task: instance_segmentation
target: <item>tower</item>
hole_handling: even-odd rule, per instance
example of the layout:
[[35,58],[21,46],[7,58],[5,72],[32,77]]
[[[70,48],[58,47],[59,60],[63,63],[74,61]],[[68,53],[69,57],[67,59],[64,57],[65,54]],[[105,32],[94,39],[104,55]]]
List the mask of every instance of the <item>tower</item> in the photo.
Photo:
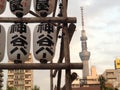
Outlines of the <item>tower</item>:
[[81,17],[82,21],[81,19],[82,23],[82,27],[81,34],[81,39],[80,37],[82,50],[80,53],[80,57],[83,63],[83,79],[86,79],[89,74],[89,64],[88,60],[89,62],[90,53],[91,52],[87,51],[87,41],[86,43],[87,39],[86,33],[84,29],[84,24],[83,11],[83,7],[81,7]]

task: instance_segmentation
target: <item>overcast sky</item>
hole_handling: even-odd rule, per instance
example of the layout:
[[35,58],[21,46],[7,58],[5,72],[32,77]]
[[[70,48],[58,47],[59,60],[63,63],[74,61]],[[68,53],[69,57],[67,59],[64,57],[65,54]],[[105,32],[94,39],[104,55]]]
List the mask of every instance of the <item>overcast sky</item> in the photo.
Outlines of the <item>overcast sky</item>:
[[97,69],[98,73],[103,73],[104,69],[109,68],[114,68],[114,61],[116,57],[120,57],[120,48],[119,46],[120,42],[119,37],[120,39],[120,24],[119,26],[120,20],[119,22],[120,16],[120,7],[118,3],[120,2],[119,0],[114,1],[112,0],[83,0],[85,1],[81,0],[77,1],[80,3],[76,3],[74,4],[76,5],[72,6],[74,2],[73,0],[69,0],[69,16],[76,16],[77,18],[77,28],[75,33],[74,34],[71,44],[71,60],[77,60],[79,59],[79,55],[78,55],[81,50],[81,46],[80,37],[79,39],[81,32],[81,22],[80,7],[83,6],[84,8],[84,12],[85,28],[87,35],[88,39],[87,43],[88,47],[88,49],[91,53],[90,60],[90,65],[95,65]]
[[[90,59],[89,62],[89,66],[95,65],[98,73],[99,74],[103,73],[105,69],[112,68],[114,68],[114,61],[116,57],[120,57],[120,15],[120,0],[67,0],[69,1],[68,10],[68,16],[73,17],[77,17],[77,21],[76,25],[77,27],[72,39],[70,46],[70,54],[71,62],[81,62],[79,55],[79,52],[81,52],[81,44],[80,40],[81,34],[81,14],[80,7],[83,6],[84,8],[84,16],[85,28],[88,39],[87,42],[88,51],[92,52],[91,53]],[[38,71],[34,71],[34,84],[39,86],[40,88],[40,90],[50,90],[49,77],[49,71],[45,71],[41,70],[40,71],[36,70]],[[8,9],[10,8],[7,8],[7,9],[3,15],[7,15],[5,16],[11,15]],[[56,52],[59,52],[59,41],[57,44]],[[76,72],[78,73],[81,78],[81,70],[77,70]],[[57,53],[54,59],[55,60],[59,59],[58,58],[58,54]],[[62,79],[63,85],[64,83],[64,73]],[[9,26],[9,24],[6,24],[6,30]],[[4,58],[6,61],[7,55],[5,53],[5,56],[6,58]],[[56,82],[56,78],[54,81]],[[29,25],[31,25],[30,23]]]

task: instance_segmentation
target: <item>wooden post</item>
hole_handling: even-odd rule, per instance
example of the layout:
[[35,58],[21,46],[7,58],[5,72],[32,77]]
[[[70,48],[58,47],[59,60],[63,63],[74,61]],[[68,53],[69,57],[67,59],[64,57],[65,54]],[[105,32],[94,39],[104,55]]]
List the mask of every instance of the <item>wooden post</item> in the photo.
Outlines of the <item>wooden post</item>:
[[[53,77],[55,77],[57,72],[58,71],[58,75],[57,84],[57,88],[56,86],[57,90],[60,90],[61,82],[61,78],[62,70],[60,69],[58,70],[56,68],[53,74]],[[62,63],[64,57],[64,53],[63,48],[64,47],[63,40],[63,35],[62,37],[60,51],[60,53],[58,63]],[[72,22],[69,26],[68,30],[69,34],[69,40],[70,38],[69,44],[71,40],[76,27]]]
[[[72,37],[75,31],[75,28],[76,28],[75,24],[72,23],[69,25],[68,32],[69,32],[69,39],[70,41],[69,41],[69,44],[70,44]],[[60,55],[59,55],[59,60],[58,60],[58,63],[62,63],[64,57],[64,51],[63,51],[64,44],[63,44],[63,38],[61,39],[61,46],[60,46]],[[52,76],[55,77],[57,73],[58,70],[57,69],[54,71]],[[63,36],[62,36],[63,37]]]
[[[69,40],[68,27],[67,23],[65,23],[67,22],[63,23],[63,29],[64,37],[63,35],[64,43],[64,53],[65,59],[65,63],[68,64],[70,63],[70,59],[69,46]],[[65,73],[66,71],[65,75],[66,73],[65,78],[66,86],[66,90],[71,90],[71,84],[70,80],[71,70],[70,69],[66,69]],[[62,10],[63,14],[63,17],[66,18],[67,18],[67,0],[62,0],[63,6],[63,12]]]
[[[65,62],[66,64],[70,63],[70,59],[69,50],[69,40],[67,28],[67,24],[64,24],[64,34],[65,32],[64,39],[64,50],[65,54],[64,52],[65,56]],[[66,83],[66,90],[71,90],[71,86],[70,79],[71,72],[70,68],[68,69],[66,69],[66,81],[65,79]]]
[[[50,90],[53,90],[53,76],[52,78],[53,69],[51,69],[50,72]],[[51,61],[51,65],[53,62],[54,61]]]
[[62,90],[60,89],[61,87],[60,88],[61,84],[61,78],[62,70],[60,70],[58,71],[57,84],[57,90]]
[[53,79],[52,74],[53,70],[50,70],[50,90],[53,90]]
[[[74,72],[73,72],[70,77],[71,77],[70,80],[71,84],[77,77],[77,74]],[[66,85],[64,85],[62,89],[62,90],[66,90]]]

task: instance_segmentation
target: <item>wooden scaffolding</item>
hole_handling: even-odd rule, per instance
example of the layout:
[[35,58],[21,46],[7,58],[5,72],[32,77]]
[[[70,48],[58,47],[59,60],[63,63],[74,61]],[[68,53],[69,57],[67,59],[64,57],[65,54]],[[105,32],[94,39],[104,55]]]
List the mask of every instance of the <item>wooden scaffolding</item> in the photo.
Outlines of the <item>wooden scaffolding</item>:
[[[49,89],[53,90],[53,78],[57,76],[55,75],[59,75],[57,77],[57,90],[60,90],[61,84],[61,72],[64,68],[65,72],[65,86],[61,89],[64,90],[72,90],[71,88],[71,84],[74,79],[71,74],[71,69],[81,69],[83,68],[83,64],[81,63],[71,63],[70,59],[70,55],[69,46],[71,40],[74,32],[75,30],[75,24],[77,20],[76,17],[69,17],[67,16],[67,12],[68,0],[61,0],[63,5],[61,9],[60,14],[63,14],[59,17],[56,17],[56,11],[58,0],[55,0],[55,4],[54,11],[52,17],[40,17],[32,11],[28,12],[31,14],[35,16],[35,17],[22,18],[6,17],[0,17],[0,22],[3,23],[19,22],[32,23],[45,22],[49,22],[57,26],[58,30],[58,32],[61,28],[63,32],[64,33],[62,37],[61,35],[61,41],[60,52],[59,56],[58,63],[53,63],[53,62],[46,64],[35,63],[21,64],[0,63],[0,69],[4,70],[5,69],[35,69],[39,69],[46,70],[44,69],[50,70],[51,73],[50,74],[51,83],[50,86],[51,88]],[[65,63],[63,63],[63,58],[65,58]]]

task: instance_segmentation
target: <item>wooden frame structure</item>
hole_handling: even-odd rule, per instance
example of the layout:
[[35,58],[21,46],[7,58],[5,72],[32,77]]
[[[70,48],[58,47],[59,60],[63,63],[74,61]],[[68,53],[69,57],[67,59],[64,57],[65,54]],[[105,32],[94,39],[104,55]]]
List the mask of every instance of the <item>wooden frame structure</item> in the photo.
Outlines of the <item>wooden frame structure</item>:
[[[60,90],[61,82],[61,73],[62,69],[65,69],[65,85],[62,90],[72,90],[71,87],[71,81],[72,83],[71,76],[71,69],[81,69],[83,68],[83,64],[81,63],[71,63],[70,60],[70,56],[69,45],[72,37],[75,30],[75,25],[72,23],[76,23],[76,17],[67,17],[67,10],[68,0],[61,0],[63,5],[62,12],[63,16],[61,17],[55,17],[57,4],[58,0],[55,0],[56,3],[55,4],[54,11],[52,17],[46,17],[44,18],[38,17],[38,15],[31,11],[29,13],[37,17],[21,18],[5,17],[0,17],[0,22],[4,23],[17,22],[35,23],[42,22],[49,22],[54,24],[55,23],[62,24],[62,29],[64,30],[62,30],[64,34],[61,39],[60,55],[59,56],[58,63],[54,63],[52,62],[48,64],[40,64],[36,63],[26,64],[12,64],[0,63],[0,69],[40,69],[47,70],[45,69],[49,70],[48,69],[52,72],[50,73],[51,85],[50,83],[51,90],[53,90],[53,78],[57,76],[56,75],[58,72],[57,89],[58,90]],[[73,24],[72,28],[71,28],[68,27],[68,23],[69,23]],[[62,63],[63,59],[64,57],[65,59],[65,63]],[[67,29],[69,28],[69,30]]]

